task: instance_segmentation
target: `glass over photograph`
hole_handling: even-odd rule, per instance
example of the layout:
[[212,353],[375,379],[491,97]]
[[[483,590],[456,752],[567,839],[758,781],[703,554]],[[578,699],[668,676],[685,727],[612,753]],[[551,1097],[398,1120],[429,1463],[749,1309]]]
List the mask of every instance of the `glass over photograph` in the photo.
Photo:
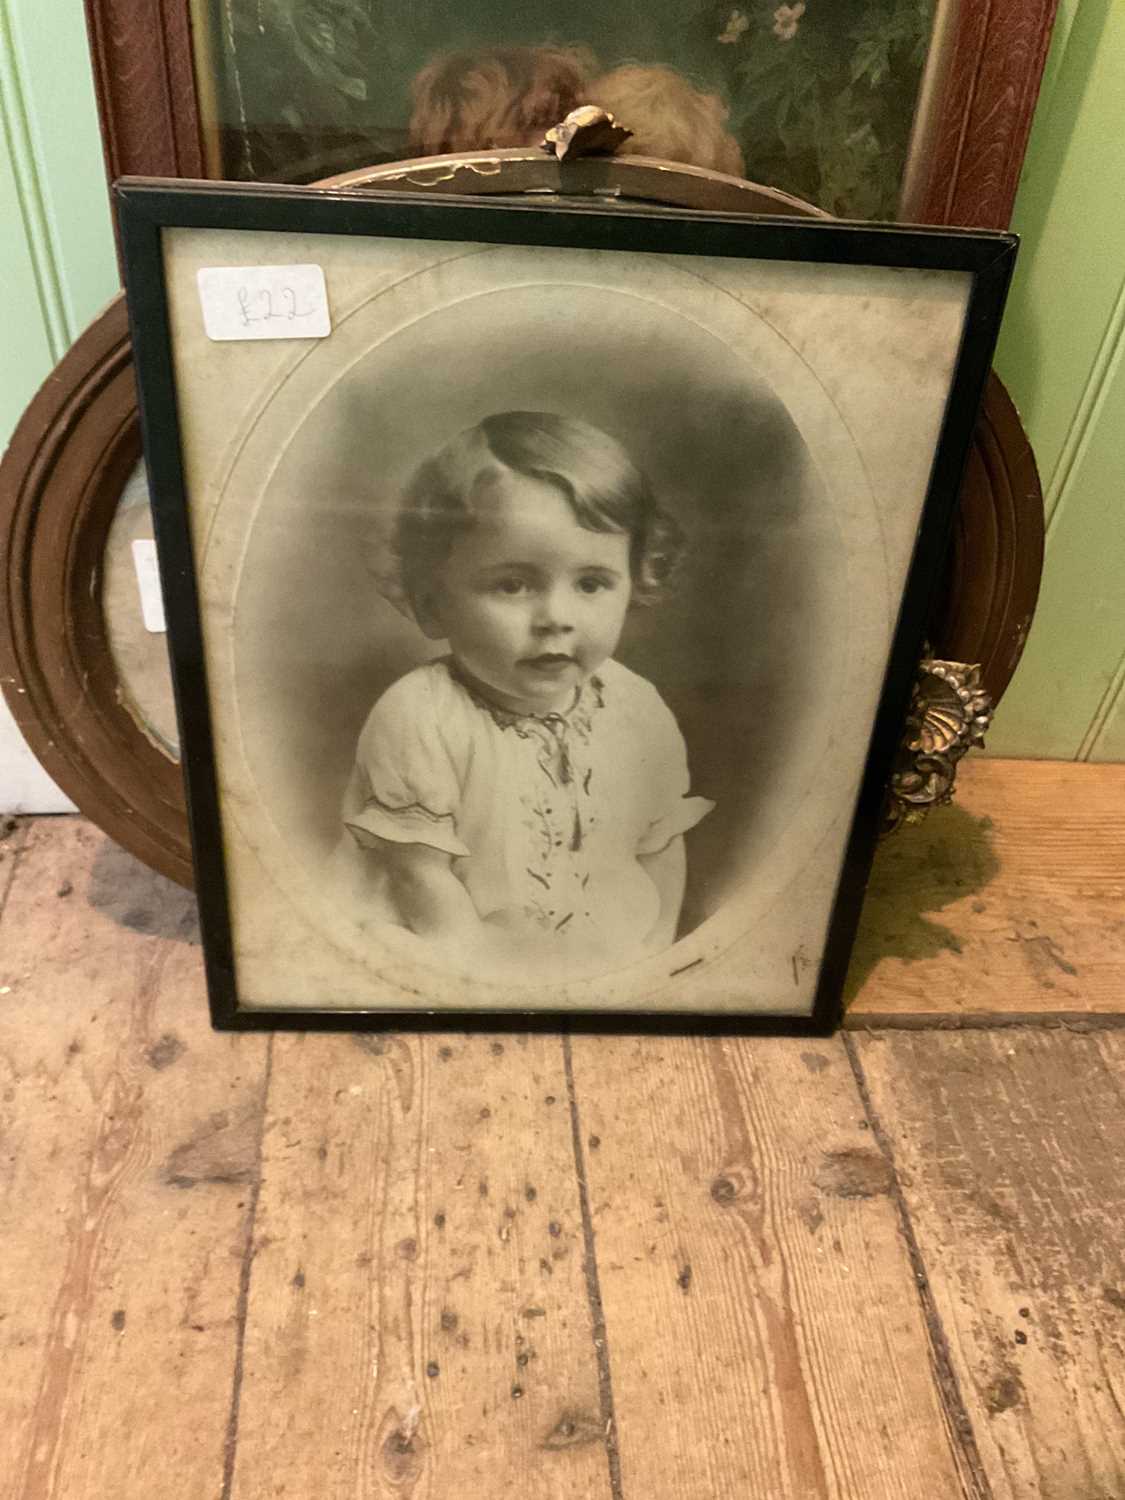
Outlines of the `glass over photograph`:
[[[202,902],[224,902],[238,1003],[243,1010],[618,1010],[812,1016],[880,697],[954,384],[974,278],[969,270],[818,262],[806,226],[792,227],[806,258],[645,252],[411,235],[401,234],[342,234],[171,227],[162,230],[168,348],[137,346]],[[162,379],[175,394],[182,486],[154,434]],[[329,332],[294,338],[294,323],[315,312],[301,278],[311,264],[323,275]],[[229,299],[227,333],[213,338],[217,269]],[[474,224],[527,226],[502,207],[476,207]],[[752,245],[783,246],[759,225]],[[656,235],[650,216],[636,216],[636,233]]]

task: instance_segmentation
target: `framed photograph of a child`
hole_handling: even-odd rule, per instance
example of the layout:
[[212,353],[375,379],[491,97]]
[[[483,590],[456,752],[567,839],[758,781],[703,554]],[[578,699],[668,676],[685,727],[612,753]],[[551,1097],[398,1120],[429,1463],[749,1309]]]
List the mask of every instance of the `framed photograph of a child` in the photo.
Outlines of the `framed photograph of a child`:
[[1010,235],[723,217],[634,207],[445,199],[125,180],[118,188],[133,335],[188,791],[211,1007],[216,1026],[375,1027],[429,1016],[720,1017],[775,1030],[834,1026],[891,757],[901,730],[964,460],[1015,254]]

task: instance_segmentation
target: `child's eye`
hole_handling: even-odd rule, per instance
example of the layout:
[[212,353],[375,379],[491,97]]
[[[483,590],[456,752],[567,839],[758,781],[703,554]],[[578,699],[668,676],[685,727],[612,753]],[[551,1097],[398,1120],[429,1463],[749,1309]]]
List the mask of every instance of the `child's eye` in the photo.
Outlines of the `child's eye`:
[[611,588],[613,583],[607,578],[600,575],[585,575],[578,580],[578,587],[581,592],[592,594]]
[[525,581],[517,577],[504,577],[495,581],[492,586],[494,591],[509,596],[516,596],[523,592],[526,587]]

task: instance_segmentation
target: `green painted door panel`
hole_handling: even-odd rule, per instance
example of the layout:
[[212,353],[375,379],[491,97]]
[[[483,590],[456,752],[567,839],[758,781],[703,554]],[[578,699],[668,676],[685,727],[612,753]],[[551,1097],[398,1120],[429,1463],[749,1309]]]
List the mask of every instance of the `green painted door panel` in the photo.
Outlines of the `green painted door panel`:
[[119,285],[86,31],[81,7],[72,0],[62,7],[54,0],[0,0],[0,96],[3,108],[7,163],[18,189],[22,225],[36,269],[42,311],[58,358],[116,291]]
[[54,363],[52,345],[40,301],[35,264],[24,232],[19,193],[9,157],[0,151],[0,294],[5,308],[2,357],[0,361],[0,446],[2,450],[36,386],[45,378]]
[[1042,473],[1050,520],[1041,601],[1022,664],[1000,708],[989,744],[990,753],[1069,758],[1125,758],[1125,735],[1120,698],[1125,659],[1125,373],[1122,368],[1125,312],[1125,9],[1123,0],[1081,0],[1067,30],[1056,34],[1048,92],[1037,115],[1013,225],[1025,238],[997,355],[997,366],[1024,418]]
[[119,282],[88,45],[81,5],[72,0],[59,7],[58,0],[6,0],[23,88],[28,132],[37,174],[43,186],[43,206],[57,267],[69,343],[117,291]]
[[[83,12],[78,0],[0,0],[0,290],[4,311],[0,332],[0,451],[33,395],[72,340],[115,292],[118,282]],[[0,811],[59,811],[70,805],[34,760],[5,705],[0,702]]]
[[1051,512],[1056,503],[1077,434],[1076,419],[1121,287],[1122,251],[1125,241],[1125,153],[1125,5],[1116,0],[1084,0],[1066,38],[1065,50],[1050,95],[1040,100],[1012,224],[1024,240],[996,356],[997,369],[1013,393],[1032,438]]
[[1073,466],[1049,538],[1040,606],[1024,660],[1002,704],[989,750],[1056,758],[1116,758],[1125,758],[1125,723],[1119,715],[1099,733],[1120,691],[1121,668],[1125,652],[1125,369],[1119,341],[1113,367],[1102,386],[1098,407],[1089,424],[1085,443]]

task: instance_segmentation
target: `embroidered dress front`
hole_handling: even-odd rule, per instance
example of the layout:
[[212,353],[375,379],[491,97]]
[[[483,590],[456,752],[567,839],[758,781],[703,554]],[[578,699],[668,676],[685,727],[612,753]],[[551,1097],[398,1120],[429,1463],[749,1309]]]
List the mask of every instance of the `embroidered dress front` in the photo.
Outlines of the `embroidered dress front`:
[[482,919],[557,934],[560,942],[608,944],[623,958],[638,950],[659,917],[659,895],[637,857],[658,852],[705,816],[714,804],[690,794],[685,745],[673,716],[652,684],[611,659],[581,687],[565,714],[519,715],[495,706],[462,680],[450,658],[416,668],[391,686],[373,708],[360,737],[344,807],[344,822],[359,844],[420,843],[446,852]]

